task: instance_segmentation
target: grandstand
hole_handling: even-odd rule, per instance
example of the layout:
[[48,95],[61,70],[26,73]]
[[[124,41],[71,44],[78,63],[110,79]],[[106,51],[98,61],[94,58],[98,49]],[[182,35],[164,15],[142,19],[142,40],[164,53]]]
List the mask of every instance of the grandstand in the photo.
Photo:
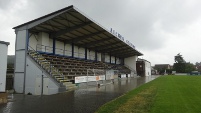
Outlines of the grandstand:
[[107,30],[82,13],[74,6],[70,6],[65,8],[41,17],[18,26],[14,27],[16,35],[15,65],[14,88],[17,93],[22,93],[26,94],[29,93],[36,95],[44,94],[47,95],[54,94],[76,88],[76,84],[80,84],[88,82],[111,80],[120,77],[132,77],[136,76],[136,61],[138,56],[142,55],[129,41],[125,41],[124,37],[112,30]]

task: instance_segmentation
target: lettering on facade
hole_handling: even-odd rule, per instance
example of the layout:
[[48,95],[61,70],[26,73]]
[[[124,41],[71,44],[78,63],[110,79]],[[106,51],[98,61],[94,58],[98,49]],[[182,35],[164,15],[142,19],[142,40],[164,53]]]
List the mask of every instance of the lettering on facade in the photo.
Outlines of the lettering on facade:
[[124,42],[131,47],[135,49],[135,46],[130,42],[128,40],[124,40],[124,37],[113,29],[111,28],[110,32],[115,36]]

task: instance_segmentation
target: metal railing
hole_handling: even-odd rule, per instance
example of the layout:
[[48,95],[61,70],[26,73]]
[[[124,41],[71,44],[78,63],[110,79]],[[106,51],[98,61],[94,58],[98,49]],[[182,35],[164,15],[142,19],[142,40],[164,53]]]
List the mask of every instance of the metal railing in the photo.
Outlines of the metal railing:
[[[53,75],[53,73],[56,73],[61,76],[64,77],[64,75],[60,72],[59,71],[55,66],[54,68],[54,65],[49,61],[44,58],[46,57],[44,57],[39,53],[36,51],[30,46],[28,46],[28,55],[37,63],[47,72],[48,72],[51,77],[55,79]],[[39,60],[39,59],[43,59],[44,60]]]
[[129,66],[125,64],[124,65],[124,66],[133,72],[135,73],[133,74],[137,74],[136,70],[133,69]]
[[[48,46],[37,44],[36,47],[36,51],[48,53],[53,53],[53,47],[49,46]],[[72,51],[67,50],[58,48],[55,48],[55,54],[57,54],[63,56],[72,56]],[[77,52],[73,51],[75,52],[73,54],[75,58],[85,58],[85,53]],[[91,54],[90,51],[88,57],[87,55],[88,59],[89,60],[95,60],[95,54]]]

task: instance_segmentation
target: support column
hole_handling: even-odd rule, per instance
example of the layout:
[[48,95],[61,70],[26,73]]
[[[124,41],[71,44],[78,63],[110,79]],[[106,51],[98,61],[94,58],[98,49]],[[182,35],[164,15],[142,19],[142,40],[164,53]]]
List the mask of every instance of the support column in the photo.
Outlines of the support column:
[[110,55],[110,65],[111,63],[111,53]]
[[14,72],[15,76],[14,74],[14,88],[17,93],[25,93],[26,79],[26,65],[27,53],[27,49],[29,34],[28,30],[19,30],[21,31],[15,30],[16,34],[16,38],[15,53],[15,61],[14,65],[15,63],[14,70],[15,68]]
[[115,64],[118,64],[116,63],[117,59],[115,55],[115,57]]
[[24,61],[25,59],[24,66],[24,81],[23,88],[23,92],[25,95],[26,87],[26,68],[27,56],[28,50],[29,36],[29,32],[30,31],[26,30],[26,38],[25,51],[25,57]]
[[53,38],[53,55],[55,55],[56,42],[56,38]]
[[87,60],[87,48],[85,48],[85,60]]
[[95,51],[95,60],[97,63],[97,51]]
[[72,43],[72,58],[74,58],[74,43]]
[[122,58],[122,65],[124,65],[124,58]]

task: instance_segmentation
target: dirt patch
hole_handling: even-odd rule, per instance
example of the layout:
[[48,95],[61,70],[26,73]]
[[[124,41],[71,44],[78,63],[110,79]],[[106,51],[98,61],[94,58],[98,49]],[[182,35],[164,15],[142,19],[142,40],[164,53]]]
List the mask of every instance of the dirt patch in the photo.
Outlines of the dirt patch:
[[145,113],[149,112],[151,106],[153,101],[156,94],[156,88],[154,87],[149,87],[149,88],[144,90],[132,98],[130,99],[118,109],[114,112],[117,113]]
[[7,98],[8,94],[6,93],[0,93],[0,104],[7,103]]

